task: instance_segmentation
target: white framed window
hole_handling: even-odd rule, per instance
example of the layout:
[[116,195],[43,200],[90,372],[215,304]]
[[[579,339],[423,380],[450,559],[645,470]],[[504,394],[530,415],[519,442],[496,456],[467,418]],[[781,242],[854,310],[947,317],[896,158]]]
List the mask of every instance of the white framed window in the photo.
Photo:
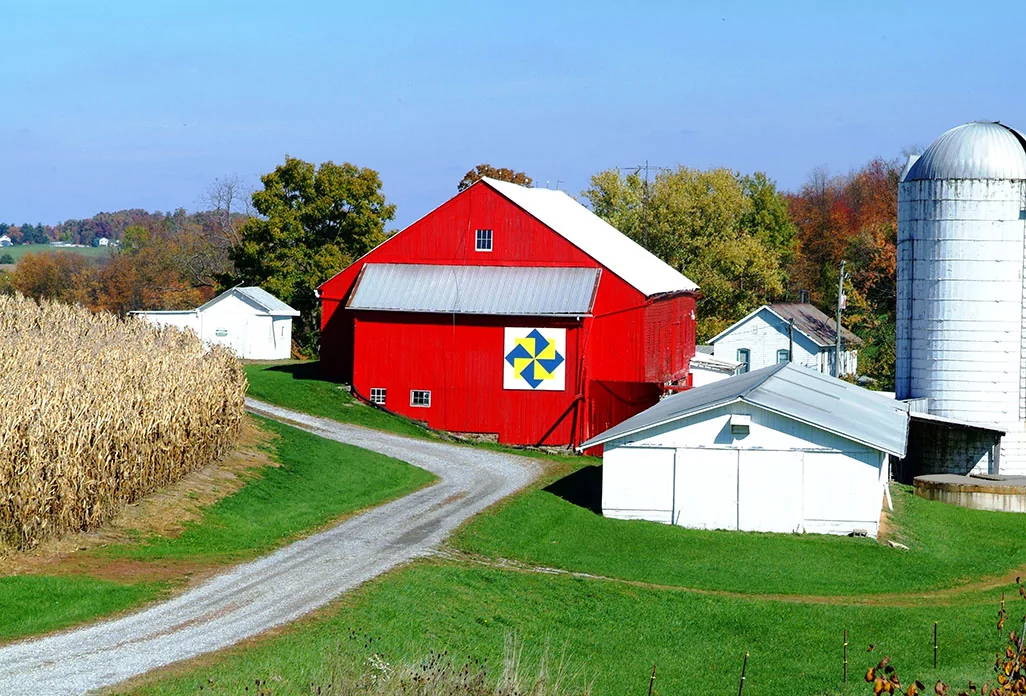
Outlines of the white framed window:
[[431,391],[427,390],[411,390],[410,395],[410,405],[416,407],[431,407]]
[[382,405],[386,405],[386,388],[370,388],[370,401],[375,404]]
[[493,250],[493,230],[489,229],[477,229],[475,235],[475,251],[490,252]]
[[787,349],[779,349],[776,354],[777,364],[791,361],[790,360],[790,351]]
[[737,350],[736,357],[737,362],[743,363],[740,368],[740,373],[746,373],[750,371],[750,350],[746,348],[741,348]]

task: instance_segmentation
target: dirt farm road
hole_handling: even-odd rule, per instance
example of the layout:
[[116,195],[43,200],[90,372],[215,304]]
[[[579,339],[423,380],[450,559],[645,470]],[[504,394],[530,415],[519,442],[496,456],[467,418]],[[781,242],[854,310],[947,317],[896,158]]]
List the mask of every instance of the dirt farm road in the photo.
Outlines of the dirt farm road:
[[268,556],[233,568],[170,600],[121,618],[0,648],[0,693],[12,696],[22,694],[79,694],[114,684],[162,666],[217,650],[291,621],[326,604],[343,593],[404,562],[431,553],[453,529],[474,514],[530,483],[540,472],[540,467],[529,459],[460,446],[418,440],[342,424],[247,399],[247,407],[254,413],[286,421],[315,434],[401,459],[436,474],[440,482],[352,518],[332,528],[292,544]]

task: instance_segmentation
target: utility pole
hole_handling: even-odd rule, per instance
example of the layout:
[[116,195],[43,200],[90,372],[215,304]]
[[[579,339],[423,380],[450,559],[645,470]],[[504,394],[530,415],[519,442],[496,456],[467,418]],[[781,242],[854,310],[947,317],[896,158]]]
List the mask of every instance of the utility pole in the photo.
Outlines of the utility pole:
[[788,358],[788,362],[793,362],[793,344],[794,328],[795,322],[792,317],[789,321],[788,333],[789,341]]
[[840,266],[837,303],[836,314],[836,326],[835,361],[833,373],[833,377],[840,377],[840,367],[842,342],[841,337],[841,314],[845,304],[844,286],[844,282],[846,278],[845,267],[845,261],[842,260]]

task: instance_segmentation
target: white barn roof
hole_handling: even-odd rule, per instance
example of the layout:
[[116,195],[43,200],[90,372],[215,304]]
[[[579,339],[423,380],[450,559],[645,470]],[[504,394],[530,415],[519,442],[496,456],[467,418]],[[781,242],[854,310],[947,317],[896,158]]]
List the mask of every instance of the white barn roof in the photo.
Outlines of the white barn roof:
[[562,191],[539,188],[529,188],[485,177],[480,180],[514,203],[590,256],[646,296],[668,293],[697,291],[698,285],[655,256]]
[[202,311],[218,302],[226,296],[235,294],[249,301],[268,315],[279,316],[300,316],[300,312],[261,288],[254,286],[239,286],[226,291],[199,307],[196,311]]
[[364,267],[346,308],[364,310],[496,315],[572,317],[590,315],[601,271],[597,268],[464,266],[415,264],[384,264],[368,263]]
[[900,457],[905,457],[908,434],[908,408],[906,404],[810,369],[796,366],[790,362],[775,365],[692,389],[666,398],[657,404],[582,444],[579,449],[586,449],[619,438],[626,437],[726,404],[742,401]]

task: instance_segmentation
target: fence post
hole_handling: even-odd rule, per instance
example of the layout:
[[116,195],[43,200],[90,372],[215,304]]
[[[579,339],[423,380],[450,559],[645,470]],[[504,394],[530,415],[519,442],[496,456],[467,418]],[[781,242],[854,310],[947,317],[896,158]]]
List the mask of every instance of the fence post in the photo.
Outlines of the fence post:
[[657,665],[653,664],[650,680],[648,691],[648,696],[652,696],[654,683],[656,676],[656,666]]
[[843,683],[847,683],[847,673],[848,661],[847,654],[848,644],[847,633],[847,629],[843,629]]
[[750,653],[746,652],[744,659],[740,682],[738,696],[742,696],[745,683],[746,675],[747,663],[749,658],[749,654]]
[[935,621],[933,625],[933,664],[935,670],[937,668],[938,658],[938,622]]

